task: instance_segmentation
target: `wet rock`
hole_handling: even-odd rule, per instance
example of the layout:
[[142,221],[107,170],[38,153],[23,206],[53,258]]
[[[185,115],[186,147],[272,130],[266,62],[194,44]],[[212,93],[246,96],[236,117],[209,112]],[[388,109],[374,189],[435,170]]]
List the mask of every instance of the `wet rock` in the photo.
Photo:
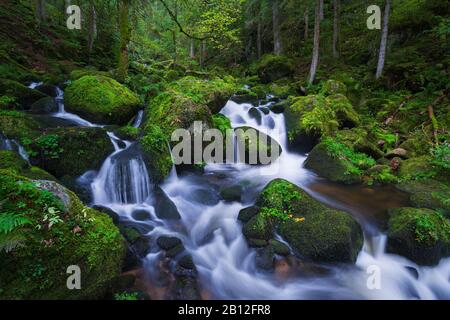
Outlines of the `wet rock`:
[[410,266],[405,266],[405,268],[417,281],[419,278],[419,274],[418,270],[414,267]]
[[241,196],[243,192],[243,188],[241,186],[237,185],[229,187],[228,187],[221,190],[220,194],[222,199],[229,202],[237,202],[241,201]]
[[277,240],[272,239],[271,241],[270,239],[270,243],[273,248],[275,253],[282,256],[287,256],[290,254],[290,250],[288,246],[285,244]]
[[170,299],[179,300],[201,300],[200,291],[198,287],[197,279],[190,277],[177,277],[174,284],[170,291],[169,296]]
[[41,85],[36,87],[35,89],[41,92],[46,95],[50,96],[51,97],[57,97],[58,93],[56,86],[48,84],[43,84]]
[[65,208],[70,208],[71,204],[70,196],[69,195],[66,188],[65,188],[59,184],[53,181],[41,180],[35,180],[36,184],[39,189],[48,191],[52,193],[61,200],[62,203],[64,204]]
[[256,107],[252,107],[248,112],[249,116],[257,121],[258,125],[261,125],[262,121],[262,117],[261,113]]
[[266,270],[273,270],[274,266],[274,258],[275,260],[274,253],[274,248],[270,245],[263,248],[257,249],[256,258],[256,266],[261,269]]
[[39,114],[46,114],[53,113],[58,111],[58,108],[55,99],[51,97],[44,97],[33,103],[30,110],[32,113]]
[[220,199],[218,195],[212,190],[198,189],[196,189],[191,192],[191,196],[194,201],[208,206],[213,206],[219,203]]
[[151,216],[149,212],[147,210],[139,209],[132,212],[132,218],[138,221],[146,221],[151,220]]
[[254,206],[252,206],[243,209],[239,212],[238,219],[239,220],[243,222],[247,222],[256,215],[258,214],[259,210],[260,209]]
[[176,266],[174,274],[177,276],[190,277],[194,278],[198,275],[196,267],[194,263],[191,255],[184,255],[178,262]]
[[119,214],[113,211],[112,209],[105,207],[97,205],[96,205],[92,208],[98,211],[106,214],[112,219],[114,224],[117,225],[119,224],[120,218]]
[[281,101],[272,105],[270,108],[271,111],[277,114],[283,113],[288,106],[289,105],[289,101],[288,100],[284,100],[282,101]]
[[154,188],[153,197],[153,201],[152,203],[155,209],[155,212],[158,218],[163,219],[174,220],[178,220],[182,219],[176,206],[173,202],[166,194],[163,189],[158,186]]
[[269,242],[266,240],[261,239],[257,239],[247,238],[247,242],[249,246],[250,247],[255,248],[259,248],[267,246]]
[[162,236],[157,239],[157,243],[160,248],[164,250],[169,250],[174,248],[178,246],[182,246],[182,242],[179,238],[166,236]]

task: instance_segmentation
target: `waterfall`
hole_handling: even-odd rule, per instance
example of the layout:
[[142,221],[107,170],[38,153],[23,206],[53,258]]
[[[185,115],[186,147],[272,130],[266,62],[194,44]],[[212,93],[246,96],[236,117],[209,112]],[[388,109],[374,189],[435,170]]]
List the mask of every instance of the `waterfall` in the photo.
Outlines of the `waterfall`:
[[4,150],[13,151],[17,152],[25,161],[29,162],[29,157],[26,151],[23,146],[19,144],[16,140],[11,139],[7,139],[5,136],[0,133],[0,150]]
[[143,121],[144,111],[145,110],[140,110],[137,115],[135,120],[133,124],[133,127],[138,128],[140,127]]
[[84,119],[83,119],[77,115],[65,111],[64,96],[64,91],[58,87],[56,87],[57,95],[55,99],[56,102],[58,107],[58,112],[53,114],[54,117],[64,119],[72,122],[80,126],[95,127],[101,127],[103,126],[96,125]]
[[[151,189],[151,183],[147,169],[136,143],[131,143],[121,140],[112,133],[108,133],[115,150],[105,161],[100,170],[97,176],[92,183],[91,187],[95,204],[103,205],[107,206],[111,204],[142,204],[149,198]],[[118,143],[124,143],[125,147],[121,148]]]

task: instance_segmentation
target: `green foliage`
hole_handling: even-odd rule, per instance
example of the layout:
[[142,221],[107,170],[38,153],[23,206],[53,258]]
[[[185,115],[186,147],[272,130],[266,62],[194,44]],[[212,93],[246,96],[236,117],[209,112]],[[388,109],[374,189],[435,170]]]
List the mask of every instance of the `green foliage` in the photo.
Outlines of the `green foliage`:
[[326,147],[330,156],[345,161],[347,170],[347,174],[351,174],[362,175],[363,171],[375,165],[376,163],[374,159],[370,157],[363,153],[356,152],[344,144],[340,142],[335,139],[327,137],[322,142]]
[[445,142],[441,144],[434,147],[431,151],[431,163],[437,167],[444,170],[449,170],[450,168],[450,144],[449,142]]
[[138,295],[139,297],[139,294],[135,292],[133,293],[122,292],[124,293],[119,293],[115,294],[114,299],[120,301],[132,301],[139,300]]
[[18,106],[18,102],[16,97],[5,95],[4,95],[0,97],[0,110],[7,110],[16,109]]
[[212,116],[213,123],[215,128],[219,130],[225,136],[227,132],[227,130],[232,129],[231,122],[227,117],[221,114],[217,114]]
[[56,134],[47,134],[49,135],[44,135],[38,138],[35,143],[42,151],[45,156],[51,159],[58,159],[60,154],[65,151],[64,150],[60,145],[60,137]]

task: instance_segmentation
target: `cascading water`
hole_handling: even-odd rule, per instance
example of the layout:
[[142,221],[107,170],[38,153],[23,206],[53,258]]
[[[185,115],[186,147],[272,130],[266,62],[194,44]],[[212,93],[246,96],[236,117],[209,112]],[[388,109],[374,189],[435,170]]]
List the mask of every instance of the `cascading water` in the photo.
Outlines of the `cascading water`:
[[10,139],[8,139],[0,133],[0,150],[4,150],[13,151],[17,152],[22,158],[28,162],[29,162],[29,157],[26,151],[23,146],[18,143],[17,141]]
[[[450,259],[443,259],[437,267],[421,267],[399,256],[385,253],[386,236],[378,232],[377,228],[364,219],[362,213],[366,208],[337,200],[332,196],[320,193],[311,186],[321,181],[316,175],[303,168],[305,156],[288,152],[284,116],[267,110],[268,105],[262,105],[250,112],[253,106],[249,104],[238,104],[230,100],[221,112],[231,119],[233,127],[251,126],[273,137],[284,148],[281,156],[270,166],[256,167],[240,164],[212,164],[207,166],[205,174],[192,174],[178,177],[175,170],[161,187],[178,208],[185,231],[180,232],[180,228],[157,218],[151,201],[153,188],[146,168],[136,144],[121,140],[112,133],[108,133],[115,150],[106,160],[98,173],[88,173],[84,176],[94,176],[91,185],[95,204],[110,207],[126,219],[133,220],[132,211],[143,210],[150,212],[150,220],[141,222],[150,226],[148,236],[154,238],[163,235],[177,236],[182,240],[186,249],[192,256],[199,273],[201,286],[210,293],[209,297],[220,299],[425,299],[450,299]],[[300,186],[312,195],[330,205],[354,214],[366,230],[366,241],[355,265],[319,265],[321,275],[306,273],[301,268],[295,272],[263,272],[256,267],[256,251],[248,247],[242,232],[242,225],[236,220],[240,210],[252,204],[263,187],[274,178],[284,178]],[[228,185],[244,185],[242,202],[221,202],[218,195],[218,176]],[[380,267],[381,285],[380,290],[369,290],[367,286],[367,271],[370,266]],[[72,120],[79,125],[94,125],[74,115],[65,113],[62,89],[57,98],[59,110],[54,116]],[[157,252],[152,252],[144,259],[149,273],[156,270],[162,255]],[[141,126],[143,112],[136,117],[134,127]],[[282,265],[277,268],[283,270]]]
[[[195,179],[191,176],[167,180],[163,188],[177,206],[188,234],[180,234],[171,229],[157,228],[148,235],[155,237],[165,233],[173,235],[177,234],[183,241],[186,248],[192,255],[200,275],[202,286],[208,290],[213,298],[224,299],[416,299],[450,299],[450,259],[443,259],[439,265],[433,268],[421,267],[399,256],[385,253],[386,237],[378,232],[376,227],[369,224],[355,208],[329,199],[321,199],[329,204],[354,213],[366,231],[366,242],[354,266],[319,266],[325,271],[325,275],[317,276],[303,276],[301,271],[295,276],[282,276],[280,272],[268,273],[258,270],[255,262],[256,252],[248,246],[242,234],[242,226],[237,220],[239,211],[253,203],[259,191],[270,181],[275,178],[284,178],[298,185],[317,198],[324,198],[308,187],[319,178],[302,167],[306,157],[288,152],[284,115],[259,110],[261,118],[250,115],[249,111],[254,107],[249,104],[238,104],[230,100],[221,112],[230,118],[233,127],[251,126],[273,137],[283,148],[282,154],[273,164],[263,167],[253,167],[245,165],[207,165],[204,179]],[[195,195],[195,190],[207,188],[213,197],[214,186],[208,187],[208,177],[219,173],[224,174],[236,185],[249,185],[244,191],[244,198],[243,202],[209,204],[198,199]],[[380,267],[381,285],[380,289],[370,290],[367,285],[368,276],[367,271],[370,266]],[[157,260],[154,253],[148,256],[148,268],[155,268]],[[262,109],[268,106],[264,105],[257,108]]]

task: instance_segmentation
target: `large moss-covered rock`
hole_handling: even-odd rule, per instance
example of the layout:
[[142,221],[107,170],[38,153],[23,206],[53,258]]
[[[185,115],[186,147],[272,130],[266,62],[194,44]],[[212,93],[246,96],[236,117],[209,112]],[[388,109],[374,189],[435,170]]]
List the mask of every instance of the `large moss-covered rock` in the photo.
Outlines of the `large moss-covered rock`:
[[180,141],[171,141],[171,137],[173,132],[178,129],[188,129],[193,137],[194,130],[194,122],[199,122],[202,126],[202,130],[218,126],[218,130],[226,130],[228,127],[226,119],[217,117],[213,118],[211,110],[217,111],[221,109],[232,93],[233,84],[229,84],[226,80],[217,79],[212,82],[191,77],[186,77],[170,85],[165,92],[158,95],[150,100],[146,115],[146,119],[141,130],[141,136],[139,140],[149,170],[157,181],[164,179],[169,173],[173,165],[172,158],[169,149],[169,145],[172,147]]
[[443,212],[448,217],[450,217],[450,203],[449,199],[450,191],[450,186],[443,182],[433,179],[423,179],[421,180],[405,180],[400,182],[397,186],[397,188],[409,194],[411,203],[414,206],[418,208],[427,208]]
[[266,186],[256,202],[259,212],[244,225],[244,234],[250,243],[258,243],[262,240],[267,241],[272,239],[276,230],[290,245],[297,256],[317,262],[345,262],[354,263],[363,243],[363,237],[361,228],[354,218],[344,212],[331,209],[320,203],[294,184],[282,179],[276,179]]
[[37,167],[31,166],[27,161],[22,158],[15,152],[11,151],[1,150],[0,153],[0,169],[8,169],[13,172],[19,175],[35,180],[48,180],[55,181],[56,179],[52,175],[41,169]]
[[291,145],[303,147],[301,148],[308,152],[318,141],[321,137],[334,135],[340,128],[352,128],[359,123],[359,117],[346,97],[340,94],[325,97],[321,95],[313,95],[297,97],[291,99],[291,105],[285,109],[285,115],[289,141]]
[[[103,297],[111,281],[119,275],[125,250],[123,239],[109,217],[83,205],[73,193],[53,182],[45,181],[32,181],[4,170],[0,170],[0,197],[3,201],[0,210],[0,216],[10,220],[14,215],[20,222],[0,240],[0,281],[1,285],[0,298],[5,299],[97,299]],[[69,266],[78,266],[81,271],[81,290],[68,290],[67,285],[68,276],[67,271]]]
[[59,178],[64,176],[77,177],[89,170],[98,170],[106,157],[114,151],[112,144],[106,133],[105,129],[100,128],[82,127],[74,127],[68,128],[50,129],[41,135],[36,137],[29,146],[32,163],[44,169]]
[[13,139],[17,140],[19,142],[23,142],[23,140],[31,139],[35,136],[39,134],[40,124],[30,116],[22,112],[14,111],[0,111],[0,131],[6,138]]
[[360,128],[353,128],[346,130],[341,130],[337,132],[336,136],[339,141],[347,146],[353,150],[357,152],[364,153],[370,156],[375,159],[379,159],[383,157],[384,153],[380,150],[376,144],[373,137],[364,129]]
[[271,55],[265,55],[252,67],[253,71],[258,75],[262,83],[268,83],[273,82],[282,78],[287,77],[292,75],[294,71],[294,67],[292,61],[285,56]]
[[402,161],[398,169],[398,174],[401,179],[405,180],[409,180],[414,179],[427,172],[431,169],[431,165],[429,160],[427,156],[422,156],[420,157],[407,159]]
[[406,257],[419,264],[428,265],[434,265],[438,263],[440,259],[450,255],[450,221],[440,214],[432,210],[427,209],[405,208],[397,208],[389,210],[391,217],[389,221],[388,240],[387,250],[390,252],[396,253]]
[[360,182],[364,171],[376,165],[375,160],[362,153],[356,152],[340,141],[332,138],[326,138],[310,152],[304,164],[306,168],[311,169],[319,175],[335,182],[341,182],[347,184],[351,184]]
[[139,108],[140,100],[138,96],[130,90],[116,81],[110,78],[102,76],[85,76],[72,82],[67,88],[65,92],[65,101],[66,109],[83,117],[92,122],[104,124],[125,124],[135,115]]
[[45,97],[46,95],[34,89],[31,89],[14,80],[0,79],[0,89],[1,95],[7,95],[16,98],[19,104],[25,109],[29,108],[35,102],[40,99]]

